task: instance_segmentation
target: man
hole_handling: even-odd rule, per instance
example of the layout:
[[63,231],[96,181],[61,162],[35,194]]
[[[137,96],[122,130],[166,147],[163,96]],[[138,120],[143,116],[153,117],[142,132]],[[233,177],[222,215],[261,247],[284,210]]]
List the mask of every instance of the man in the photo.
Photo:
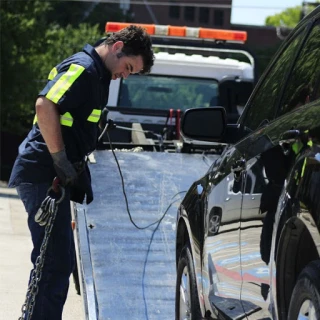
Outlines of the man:
[[150,71],[154,61],[154,57],[149,36],[144,29],[134,26],[130,26],[108,36],[102,44],[94,48],[87,44],[82,51],[68,58],[53,68],[49,75],[47,84],[39,94],[35,104],[36,114],[33,126],[27,137],[19,147],[19,154],[16,160],[10,177],[9,186],[16,188],[28,214],[28,224],[31,234],[34,248],[31,255],[31,259],[34,265],[39,254],[45,231],[45,227],[35,222],[35,216],[51,185],[54,178],[58,176],[60,182],[65,188],[65,197],[59,205],[55,222],[48,245],[37,296],[31,319],[41,320],[48,319],[61,320],[63,307],[66,299],[69,285],[69,279],[74,267],[74,245],[71,227],[70,199],[82,203],[85,193],[87,204],[93,200],[89,171],[84,158],[95,149],[99,132],[98,123],[101,113],[101,109],[107,104],[110,79],[125,78],[134,73],[146,73]]

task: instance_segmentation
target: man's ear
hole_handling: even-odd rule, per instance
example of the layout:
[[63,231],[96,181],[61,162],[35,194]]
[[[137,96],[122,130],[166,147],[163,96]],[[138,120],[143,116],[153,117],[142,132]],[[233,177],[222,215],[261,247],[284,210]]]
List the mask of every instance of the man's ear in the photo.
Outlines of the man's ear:
[[115,42],[112,46],[112,52],[116,54],[121,52],[124,45],[125,44],[121,41],[119,41]]

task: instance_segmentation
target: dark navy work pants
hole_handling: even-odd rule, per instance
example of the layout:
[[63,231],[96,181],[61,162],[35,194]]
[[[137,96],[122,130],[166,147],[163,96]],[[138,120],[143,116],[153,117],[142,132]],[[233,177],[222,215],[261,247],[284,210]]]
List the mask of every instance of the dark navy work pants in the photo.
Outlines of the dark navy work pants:
[[[39,283],[39,291],[36,297],[36,301],[31,320],[58,320],[62,319],[62,313],[64,304],[66,300],[69,286],[69,279],[75,264],[75,256],[73,234],[71,224],[70,195],[67,189],[64,200],[58,206],[58,210],[47,248],[43,270],[41,279]],[[17,188],[18,194],[22,201],[28,214],[28,224],[31,234],[33,245],[31,256],[32,263],[34,264],[40,252],[40,248],[45,234],[45,227],[41,227],[38,223],[35,222],[34,218],[42,202],[46,197],[49,184],[36,184],[22,183]]]

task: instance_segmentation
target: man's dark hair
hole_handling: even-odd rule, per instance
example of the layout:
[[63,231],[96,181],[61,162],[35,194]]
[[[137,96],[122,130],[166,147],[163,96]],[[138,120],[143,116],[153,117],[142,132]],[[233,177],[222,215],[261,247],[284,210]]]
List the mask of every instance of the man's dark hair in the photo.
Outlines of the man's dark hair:
[[154,63],[154,56],[152,48],[152,44],[151,39],[148,33],[143,28],[133,25],[131,25],[117,32],[108,35],[104,43],[107,45],[111,45],[118,41],[122,41],[124,44],[122,51],[125,55],[130,56],[136,56],[141,55],[143,60],[143,68],[141,72],[142,74],[149,73]]

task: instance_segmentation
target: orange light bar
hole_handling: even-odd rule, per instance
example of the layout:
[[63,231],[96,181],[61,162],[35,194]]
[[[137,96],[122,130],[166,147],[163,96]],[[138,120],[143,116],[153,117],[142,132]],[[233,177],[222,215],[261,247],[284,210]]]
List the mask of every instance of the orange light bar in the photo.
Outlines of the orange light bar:
[[238,31],[217,29],[203,28],[199,28],[180,26],[161,25],[149,24],[124,23],[116,22],[107,22],[106,25],[105,30],[107,33],[112,32],[116,32],[133,24],[141,27],[145,29],[150,35],[167,36],[185,37],[194,38],[210,39],[226,41],[236,41],[245,42],[247,39],[247,31]]
[[129,26],[133,24],[141,27],[145,29],[148,34],[153,35],[154,33],[155,25],[151,24],[139,24],[129,23],[111,22],[107,22],[105,29],[106,32],[116,32]]
[[171,36],[185,37],[186,35],[186,27],[180,27],[172,26],[168,26],[168,35]]
[[199,37],[202,38],[211,38],[219,40],[234,41],[243,41],[243,42],[247,40],[247,32],[241,31],[224,30],[214,29],[200,28]]

